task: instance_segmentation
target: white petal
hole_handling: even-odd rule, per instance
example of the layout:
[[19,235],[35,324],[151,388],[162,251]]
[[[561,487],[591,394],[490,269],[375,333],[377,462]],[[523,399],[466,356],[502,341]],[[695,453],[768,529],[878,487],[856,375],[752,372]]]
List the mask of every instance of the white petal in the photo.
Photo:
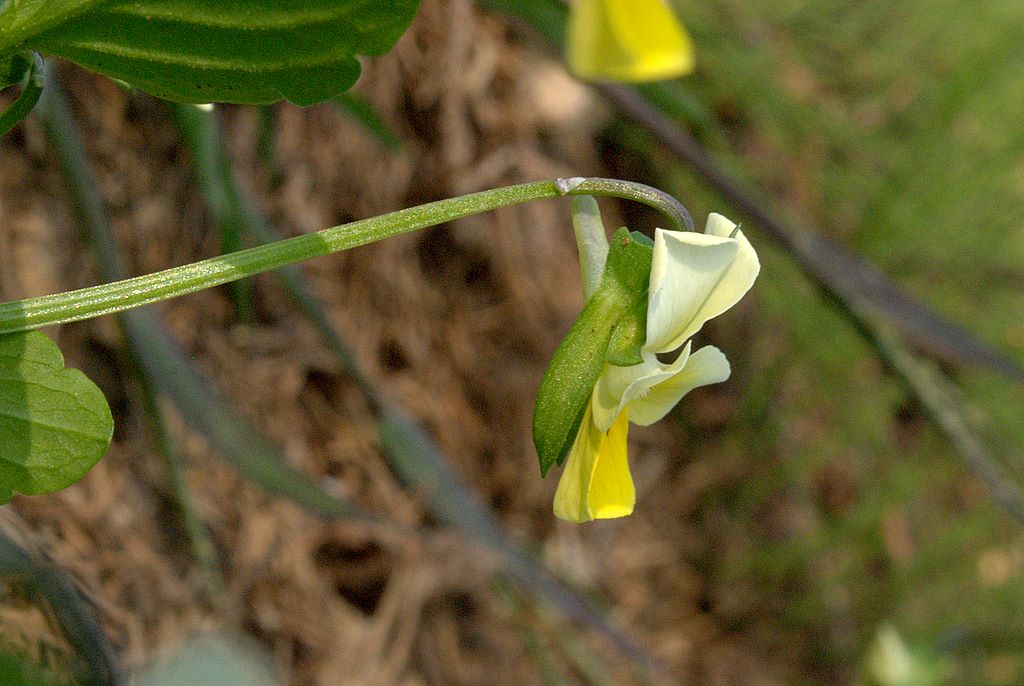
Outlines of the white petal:
[[722,237],[733,237],[732,233],[738,225],[719,213],[710,213],[707,220],[704,232],[707,235],[712,235]]
[[722,352],[713,346],[705,346],[689,356],[684,365],[676,374],[652,387],[647,393],[631,399],[627,406],[630,421],[642,426],[647,426],[663,418],[681,399],[684,395],[694,388],[724,381],[730,376],[730,365]]
[[736,303],[751,286],[759,270],[757,255],[740,231],[733,239],[728,236],[736,226],[720,215],[710,215],[708,225],[711,234],[657,230],[652,262],[648,311],[646,350],[654,352],[667,352],[675,349],[697,332],[707,320],[723,312]]
[[710,213],[706,225],[705,234],[726,237],[732,236],[739,244],[738,252],[730,271],[726,278],[733,279],[739,284],[746,282],[746,285],[733,302],[722,309],[722,311],[732,306],[751,286],[759,273],[760,267],[759,260],[755,251],[741,230],[737,230],[737,225],[720,214]]
[[655,238],[649,287],[646,349],[657,352],[669,351],[679,346],[685,338],[681,335],[688,329],[715,288],[727,271],[738,251],[738,243],[733,239],[690,232],[677,232],[658,229]]
[[636,398],[647,394],[652,388],[676,375],[685,366],[691,345],[687,344],[674,363],[666,364],[659,362],[653,353],[645,353],[641,364],[625,367],[606,365],[597,383],[592,397],[593,419],[596,426],[602,431],[607,431],[626,405]]
[[632,366],[622,367],[606,364],[594,388],[592,398],[593,422],[600,431],[607,431],[619,414],[625,403],[624,396],[626,390],[635,382],[653,378],[660,380],[661,365],[654,358],[653,363],[648,361]]

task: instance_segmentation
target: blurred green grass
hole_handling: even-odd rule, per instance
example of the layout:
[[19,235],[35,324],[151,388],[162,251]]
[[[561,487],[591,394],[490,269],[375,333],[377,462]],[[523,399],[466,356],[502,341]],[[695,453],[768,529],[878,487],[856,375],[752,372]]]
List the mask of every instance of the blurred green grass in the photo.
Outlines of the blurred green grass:
[[[759,305],[750,348],[737,370],[741,409],[726,435],[693,450],[734,454],[737,439],[743,442],[744,475],[708,495],[729,514],[704,526],[711,539],[705,563],[735,624],[793,663],[792,683],[848,681],[881,622],[893,620],[909,643],[940,649],[953,658],[955,683],[1012,684],[1024,682],[1024,588],[1021,528],[998,508],[895,381],[885,376],[871,348],[813,291],[787,257],[750,233],[766,265],[754,295]],[[766,190],[796,217],[811,221],[888,272],[909,291],[1019,360],[1024,360],[1024,194],[1024,5],[997,1],[856,3],[791,0],[777,3],[677,2],[698,47],[698,73],[684,82],[710,116],[701,119],[699,134],[717,158],[748,182]],[[1021,386],[985,371],[950,369],[997,453],[1019,477],[1024,433]],[[667,186],[699,212],[722,207],[686,170],[654,155]]]

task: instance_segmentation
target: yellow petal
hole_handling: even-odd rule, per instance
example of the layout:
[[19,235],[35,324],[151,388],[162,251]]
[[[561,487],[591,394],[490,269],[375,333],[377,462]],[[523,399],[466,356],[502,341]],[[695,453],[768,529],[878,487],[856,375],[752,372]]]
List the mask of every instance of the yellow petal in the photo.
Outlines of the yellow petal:
[[601,442],[596,463],[592,472],[588,502],[592,516],[596,519],[614,518],[626,516],[632,513],[635,505],[635,490],[628,464],[627,453],[628,415],[623,411],[604,437]]
[[635,82],[669,79],[689,73],[695,67],[692,41],[682,25],[663,0],[576,0],[571,7],[567,37],[567,59],[571,72],[584,79]]
[[554,498],[554,512],[559,518],[576,523],[598,519],[621,517],[632,513],[635,502],[635,490],[628,465],[627,450],[628,416],[623,411],[607,432],[602,432],[592,423],[592,410],[588,407],[575,442],[570,452]]

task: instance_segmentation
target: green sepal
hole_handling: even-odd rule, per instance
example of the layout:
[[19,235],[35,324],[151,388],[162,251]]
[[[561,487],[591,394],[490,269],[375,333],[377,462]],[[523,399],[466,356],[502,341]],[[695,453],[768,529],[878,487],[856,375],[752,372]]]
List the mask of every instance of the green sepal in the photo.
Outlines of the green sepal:
[[21,82],[31,66],[31,60],[27,58],[24,54],[19,53],[0,59],[0,90]]
[[639,364],[643,361],[641,351],[646,339],[647,297],[638,298],[618,322],[612,335],[606,355],[606,363],[617,366],[630,366]]
[[[647,300],[647,281],[644,282],[644,297],[637,298],[630,309],[618,322],[612,336],[606,356],[606,363],[617,366],[630,366],[642,363],[641,349],[646,340]],[[635,231],[630,233],[630,237],[637,243],[653,249],[653,241],[644,234]]]
[[594,387],[603,369],[611,340],[618,325],[631,312],[638,301],[645,303],[652,257],[652,248],[636,240],[626,229],[619,229],[612,238],[607,262],[598,287],[587,301],[581,313],[556,350],[540,385],[533,421],[533,436],[543,476],[554,465],[563,464],[574,441]]
[[[632,231],[628,234],[633,240],[641,245],[651,248],[653,251],[654,241],[649,236],[638,231]],[[625,227],[620,227],[620,231],[625,229]]]

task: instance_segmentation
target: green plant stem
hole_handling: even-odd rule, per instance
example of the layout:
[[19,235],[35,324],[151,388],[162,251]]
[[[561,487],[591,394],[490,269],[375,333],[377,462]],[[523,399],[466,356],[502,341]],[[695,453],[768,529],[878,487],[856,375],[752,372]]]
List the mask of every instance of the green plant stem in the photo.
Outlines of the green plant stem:
[[[212,446],[244,476],[268,492],[285,498],[322,517],[353,519],[369,522],[373,519],[355,505],[324,490],[311,478],[288,465],[265,437],[213,391],[208,380],[202,378],[159,323],[152,311],[125,312],[121,320],[134,362],[159,392],[171,398],[183,419],[207,438]],[[75,129],[59,80],[55,79],[40,104],[39,113],[49,142],[55,152],[66,180],[73,208],[98,257],[97,264],[105,278],[117,278],[126,272],[80,139]]]
[[[97,268],[104,279],[116,279],[124,275],[125,270],[96,186],[86,163],[82,143],[74,129],[63,88],[58,78],[54,78],[39,111],[49,146],[59,161],[85,236],[95,256]],[[194,494],[185,477],[185,467],[181,454],[168,434],[157,403],[157,385],[150,374],[137,336],[130,333],[138,328],[129,318],[140,313],[125,313],[120,320],[127,342],[127,349],[133,373],[139,384],[145,412],[149,422],[155,449],[164,460],[168,470],[169,484],[185,531],[188,535],[193,553],[203,569],[206,589],[212,602],[219,603],[223,595],[223,578],[214,542],[196,506]]]
[[692,222],[685,208],[671,196],[643,184],[609,179],[589,178],[534,182],[501,188],[434,202],[236,252],[138,277],[69,292],[0,304],[0,333],[7,333],[91,318],[195,292],[272,270],[277,268],[467,216],[529,201],[573,195],[589,195],[625,198],[647,204],[663,212],[675,228],[692,228]]
[[[382,449],[395,473],[410,490],[424,497],[435,518],[466,534],[482,551],[497,552],[510,575],[536,596],[574,620],[603,634],[630,662],[640,668],[663,672],[663,668],[628,636],[611,624],[600,610],[570,589],[510,539],[493,515],[470,488],[450,468],[451,459],[442,454],[436,443],[382,394],[362,370],[356,358],[304,280],[298,266],[290,265],[276,271],[296,303],[320,332],[329,348],[336,354],[345,372],[361,390],[368,403],[380,417],[379,428]],[[278,232],[239,188],[235,181],[222,190],[238,195],[232,200],[242,211],[245,231],[251,239],[266,243],[281,239]],[[213,166],[217,156],[199,143],[210,140],[202,131],[215,124],[210,114],[195,110],[199,115],[177,118],[183,137],[192,149],[195,165]],[[129,313],[128,320],[145,313]]]
[[37,53],[26,53],[25,58],[29,63],[23,81],[21,94],[9,108],[0,114],[0,135],[4,135],[28,115],[41,96],[45,83],[45,70],[41,56]]
[[[632,664],[667,676],[666,668],[625,632],[615,626],[596,603],[574,591],[505,534],[496,518],[450,467],[429,436],[377,392],[304,283],[296,266],[290,265],[278,271],[302,309],[307,312],[379,415],[381,447],[404,484],[425,498],[435,519],[466,533],[482,555],[498,554],[509,574],[571,620],[599,632]],[[209,383],[197,376],[149,311],[126,312],[122,321],[140,367],[160,392],[171,398],[186,422],[203,434],[244,476],[267,490],[326,518],[363,522],[391,533],[423,539],[423,531],[374,519],[355,505],[332,496],[307,477],[286,466],[267,441],[211,392]],[[84,225],[102,239],[104,267],[124,272],[99,196],[58,82],[40,109],[50,142],[58,149],[76,212]],[[623,184],[643,193],[671,215],[673,224],[686,223],[685,209],[671,198],[646,187],[617,181],[591,180],[608,195],[624,193]],[[248,229],[263,240],[271,240],[276,232],[251,203],[239,198]],[[188,141],[198,132],[182,127]],[[208,125],[210,120],[192,119],[192,123]],[[584,194],[589,186],[581,185],[573,190]],[[562,190],[575,183],[562,182]]]

